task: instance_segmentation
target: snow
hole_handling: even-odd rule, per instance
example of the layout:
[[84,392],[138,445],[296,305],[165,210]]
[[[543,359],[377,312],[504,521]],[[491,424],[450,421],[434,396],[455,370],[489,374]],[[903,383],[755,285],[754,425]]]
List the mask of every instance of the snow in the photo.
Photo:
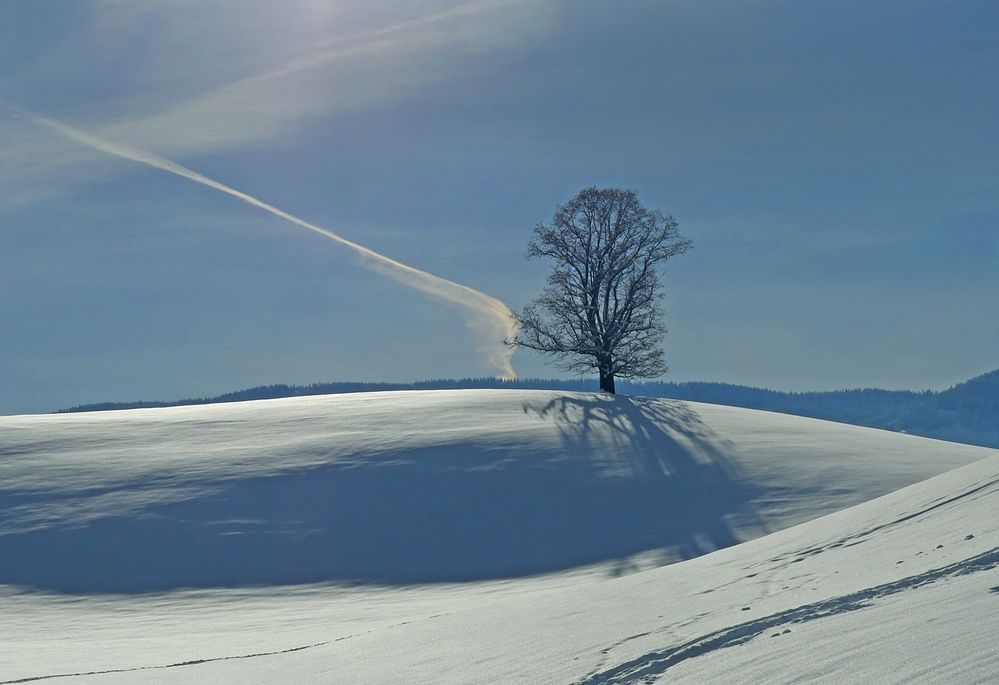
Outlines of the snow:
[[60,682],[614,683],[627,682],[992,682],[999,676],[999,591],[999,452],[791,416],[709,405],[584,394],[499,390],[375,393],[96,414],[0,417],[0,683],[61,676]]

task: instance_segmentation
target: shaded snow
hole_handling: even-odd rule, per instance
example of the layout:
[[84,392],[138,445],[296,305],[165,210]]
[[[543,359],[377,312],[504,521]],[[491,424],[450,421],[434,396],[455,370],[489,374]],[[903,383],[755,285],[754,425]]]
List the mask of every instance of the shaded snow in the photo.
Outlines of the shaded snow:
[[530,391],[436,391],[303,398],[216,406],[0,419],[0,608],[0,681],[115,670],[63,679],[67,682],[643,682],[668,681],[986,682],[999,672],[999,660],[991,639],[999,625],[999,522],[999,456],[989,450],[781,415],[690,403]]

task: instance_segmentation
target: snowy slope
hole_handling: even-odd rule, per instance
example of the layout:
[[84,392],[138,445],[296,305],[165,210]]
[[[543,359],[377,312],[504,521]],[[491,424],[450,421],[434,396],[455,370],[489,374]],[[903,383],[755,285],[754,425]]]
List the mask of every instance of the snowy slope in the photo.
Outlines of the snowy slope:
[[[906,682],[921,676],[930,681],[986,682],[999,672],[995,646],[999,549],[999,459],[994,451],[774,414],[698,404],[528,391],[439,391],[352,395],[86,415],[6,417],[0,425],[0,682],[102,671],[113,672],[63,679],[69,682],[556,682],[753,681]],[[655,567],[755,537],[752,541],[673,565]],[[965,464],[972,464],[878,499],[874,497]],[[772,534],[764,534],[871,499],[864,504]]]

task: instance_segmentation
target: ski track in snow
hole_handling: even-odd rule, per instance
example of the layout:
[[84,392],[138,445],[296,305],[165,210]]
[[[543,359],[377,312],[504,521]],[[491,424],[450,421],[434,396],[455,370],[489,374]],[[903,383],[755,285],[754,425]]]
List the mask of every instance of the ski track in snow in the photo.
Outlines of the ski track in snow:
[[[649,570],[614,584],[589,570],[577,580],[530,587],[504,579],[504,595],[485,585],[381,597],[336,597],[321,611],[272,601],[267,590],[245,590],[257,578],[237,576],[241,611],[258,626],[308,624],[273,640],[249,629],[223,642],[196,640],[187,633],[186,618],[196,621],[195,635],[213,635],[214,605],[212,577],[193,586],[199,593],[164,605],[163,619],[133,618],[160,605],[129,597],[92,607],[101,626],[111,627],[117,649],[94,649],[100,642],[73,622],[89,614],[66,603],[41,601],[25,618],[11,610],[5,634],[31,647],[10,654],[1,685],[72,679],[113,680],[119,673],[159,681],[272,682],[291,667],[305,683],[334,668],[349,682],[393,682],[401,672],[409,683],[551,682],[580,685],[652,683],[724,664],[767,664],[761,645],[785,649],[796,642],[754,640],[810,624],[809,633],[843,626],[820,620],[840,616],[847,624],[915,596],[922,605],[937,592],[955,590],[971,574],[990,603],[999,591],[990,575],[999,565],[992,499],[999,494],[999,452],[802,419],[698,404],[507,391],[438,392],[309,399],[71,418],[15,417],[0,423],[10,443],[0,448],[7,512],[33,514],[16,533],[28,537],[100,526],[80,513],[114,515],[149,536],[148,520],[168,503],[178,531],[191,536],[226,525],[257,544],[277,545],[315,527],[333,535],[341,509],[330,508],[327,493],[350,486],[376,495],[391,478],[347,479],[360,464],[378,475],[390,468],[459,507],[471,493],[517,491],[553,472],[547,483],[598,485],[625,503],[644,493],[623,485],[652,482],[658,495],[702,508],[653,538],[679,551],[657,562],[684,560],[685,543],[726,530],[731,551],[688,570]],[[735,513],[708,498],[720,482],[743,496],[748,483],[767,484],[747,494],[748,521],[766,524],[741,533],[726,517]],[[420,497],[388,511],[386,529],[418,520],[422,531],[438,520]],[[533,521],[558,522],[561,509],[546,507],[552,493],[544,488],[528,492]],[[211,503],[224,493],[242,506],[218,509],[189,503],[191,489]],[[649,602],[649,591],[677,582],[663,597],[679,601],[679,613]],[[939,648],[951,665],[983,650],[980,645]],[[8,541],[0,571],[14,581],[18,548]],[[315,501],[302,510],[287,495],[269,510],[260,503],[286,492]],[[999,662],[983,659],[973,682],[988,682]],[[63,589],[59,575],[36,580],[43,591]],[[439,549],[461,551],[457,537],[436,538]],[[791,592],[749,614],[749,605],[792,588]],[[78,580],[79,560],[71,554],[61,568]],[[248,526],[259,519],[270,520],[280,536]],[[109,558],[134,551],[130,534]],[[869,673],[869,666],[851,664],[841,675]],[[652,507],[637,512],[654,521],[665,511]],[[901,565],[905,554],[920,558],[912,571]],[[825,581],[831,586],[808,598],[793,590],[814,591]],[[97,585],[91,591],[128,590],[129,586]],[[478,511],[486,523],[496,518],[494,509]],[[168,578],[164,592],[187,586]],[[599,556],[607,551],[584,546],[577,550]],[[812,521],[778,534],[800,519]],[[871,657],[886,671],[881,652]],[[484,644],[492,655],[478,660]]]
[[651,652],[607,670],[589,675],[573,685],[608,685],[618,683],[653,683],[668,670],[681,662],[721,649],[741,645],[769,630],[789,624],[799,624],[871,607],[874,600],[925,586],[947,578],[966,575],[999,567],[999,546],[983,553],[952,564],[870,588],[790,609],[757,619],[718,630],[691,640],[678,646]]
[[193,660],[163,665],[131,667],[132,668],[112,669],[84,672],[55,674],[28,677],[11,680],[0,681],[0,685],[8,685],[54,679],[123,673],[174,668],[197,665],[214,662],[245,659],[297,652],[325,645],[350,638],[355,636],[346,636],[333,640],[281,650],[242,655],[218,657]]
[[[769,631],[790,624],[800,624],[871,607],[876,600],[903,592],[914,590],[949,578],[967,575],[999,567],[999,546],[975,556],[935,569],[863,590],[797,607],[712,632],[671,648],[654,651],[606,670],[590,673],[572,685],[600,685],[653,683],[672,667],[684,661],[705,655],[717,650],[741,645]],[[0,685],[10,685],[47,680],[187,667],[217,662],[281,655],[317,648],[356,637],[360,634],[274,651],[190,660],[171,664],[34,676],[0,681]],[[656,631],[646,631],[622,639],[600,651],[605,656],[629,641],[650,635]],[[999,585],[990,591],[999,592]]]
[[902,514],[896,519],[865,530],[853,533],[827,545],[812,547],[772,559],[772,563],[794,557],[792,563],[799,561],[806,557],[813,556],[834,548],[855,546],[861,544],[874,535],[925,515],[938,509],[955,504],[969,498],[985,496],[989,494],[999,486],[999,478],[979,485],[967,491],[950,497],[942,498],[917,511],[906,514]]
[[[211,663],[280,655],[304,651],[344,641],[374,632],[376,628],[363,632],[344,636],[311,644],[279,650],[246,654],[196,659],[161,665],[143,666],[115,669],[109,669],[81,672],[40,675],[0,681],[0,685],[9,685],[55,679],[124,673],[194,666]],[[403,621],[397,624],[385,627],[387,629],[407,625],[411,621]],[[447,614],[437,614],[426,617],[428,621]]]

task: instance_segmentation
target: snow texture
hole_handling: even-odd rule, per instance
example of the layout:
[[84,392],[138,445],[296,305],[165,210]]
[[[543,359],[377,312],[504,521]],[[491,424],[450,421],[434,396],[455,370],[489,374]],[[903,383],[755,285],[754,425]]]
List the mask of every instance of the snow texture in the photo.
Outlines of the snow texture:
[[97,414],[0,417],[0,682],[144,683],[245,682],[455,683],[846,682],[994,682],[999,674],[999,573],[999,453],[991,450],[758,411],[672,401],[537,391],[435,391],[343,395]]

